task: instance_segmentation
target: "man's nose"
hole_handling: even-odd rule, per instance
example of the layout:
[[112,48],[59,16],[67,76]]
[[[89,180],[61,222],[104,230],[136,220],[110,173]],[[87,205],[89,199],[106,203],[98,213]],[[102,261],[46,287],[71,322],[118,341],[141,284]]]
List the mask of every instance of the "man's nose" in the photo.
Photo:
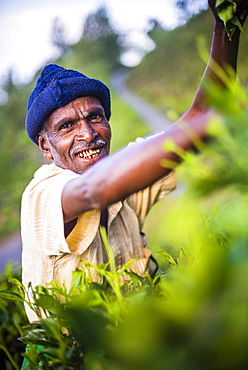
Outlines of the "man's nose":
[[77,140],[81,140],[89,142],[93,141],[96,136],[98,135],[96,131],[94,129],[91,124],[90,124],[86,121],[82,120],[79,125],[79,126],[77,134]]

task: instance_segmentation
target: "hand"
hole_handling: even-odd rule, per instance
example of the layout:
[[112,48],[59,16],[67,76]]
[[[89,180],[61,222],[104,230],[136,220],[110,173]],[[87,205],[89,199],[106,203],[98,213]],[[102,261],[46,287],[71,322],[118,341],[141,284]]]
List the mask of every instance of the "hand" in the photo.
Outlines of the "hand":
[[215,8],[216,2],[216,0],[208,0],[208,2],[209,6],[212,11],[215,18],[218,19],[219,19],[216,7]]
[[[248,0],[234,0],[234,4],[235,3],[237,7],[236,12],[236,14],[240,20],[242,24],[244,23],[246,18],[248,14]],[[213,13],[217,21],[221,19],[218,17],[218,13],[216,7],[215,9],[216,1],[217,0],[208,0],[208,2],[209,6]],[[240,16],[244,15],[245,13],[245,15],[242,20],[240,17]]]

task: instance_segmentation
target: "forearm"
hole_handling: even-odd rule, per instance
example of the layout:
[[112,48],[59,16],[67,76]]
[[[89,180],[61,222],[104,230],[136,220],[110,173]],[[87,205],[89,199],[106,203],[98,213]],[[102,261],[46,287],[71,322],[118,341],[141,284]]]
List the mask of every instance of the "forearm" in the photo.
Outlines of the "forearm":
[[98,162],[77,179],[67,184],[63,192],[62,199],[65,220],[68,221],[91,209],[102,209],[120,200],[124,199],[131,194],[147,187],[151,185],[160,178],[170,172],[171,168],[162,166],[160,161],[165,160],[179,163],[180,159],[175,151],[166,151],[163,144],[168,140],[174,141],[175,145],[185,150],[194,149],[194,141],[191,136],[187,134],[187,129],[194,133],[194,136],[201,140],[205,140],[207,136],[206,129],[208,123],[213,114],[209,112],[196,119],[186,123],[184,128],[177,124],[170,127],[170,129],[143,142],[128,148],[118,153],[108,157]]
[[[172,125],[167,131],[155,136],[120,153],[115,156],[106,164],[106,168],[100,168],[104,173],[105,169],[109,175],[103,176],[103,183],[99,178],[98,182],[103,184],[103,191],[104,195],[101,199],[103,207],[125,198],[131,194],[152,185],[155,182],[170,172],[172,168],[165,163],[174,163],[173,167],[180,163],[182,159],[177,153],[177,150],[167,150],[165,144],[169,141],[173,142],[176,148],[181,148],[183,151],[194,150],[195,148],[196,139],[204,141],[207,139],[207,126],[213,114],[212,112],[206,112],[199,117],[188,122],[182,122]],[[95,172],[97,177],[100,173]],[[107,184],[107,189],[104,188]],[[101,164],[99,162],[99,169]]]
[[223,22],[215,20],[215,24],[214,28],[212,45],[210,55],[209,61],[205,71],[199,87],[196,93],[193,105],[195,107],[202,111],[208,106],[207,98],[205,95],[204,87],[204,83],[209,81],[219,85],[225,87],[225,82],[217,75],[218,71],[217,72],[216,66],[221,68],[224,72],[228,74],[231,69],[235,74],[237,69],[237,62],[239,43],[240,36],[240,32],[237,28],[230,41],[228,37],[224,28]]
[[225,87],[225,83],[217,74],[216,65],[222,69],[227,73],[231,70],[236,74],[237,66],[237,62],[239,43],[240,36],[240,32],[238,28],[236,30],[233,35],[230,41],[225,30],[223,21],[215,14],[215,19],[209,60],[205,70],[199,86],[197,90],[192,104],[188,111],[182,116],[182,119],[190,119],[195,116],[206,110],[209,106],[206,93],[204,87],[205,82],[212,82],[221,86]]

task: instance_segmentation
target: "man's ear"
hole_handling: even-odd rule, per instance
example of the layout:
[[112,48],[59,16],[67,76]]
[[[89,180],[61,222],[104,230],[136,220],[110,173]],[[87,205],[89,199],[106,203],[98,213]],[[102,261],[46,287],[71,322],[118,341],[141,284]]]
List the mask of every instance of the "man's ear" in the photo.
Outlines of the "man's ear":
[[38,134],[36,138],[38,142],[39,147],[42,152],[44,157],[50,160],[54,159],[53,158],[48,144],[47,143],[47,139],[44,134]]

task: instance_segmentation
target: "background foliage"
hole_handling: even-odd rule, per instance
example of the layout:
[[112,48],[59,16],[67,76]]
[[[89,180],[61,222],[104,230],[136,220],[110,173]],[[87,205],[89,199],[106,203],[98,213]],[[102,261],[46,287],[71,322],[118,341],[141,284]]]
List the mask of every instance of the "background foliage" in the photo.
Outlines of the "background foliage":
[[[128,81],[129,86],[140,95],[167,115],[173,113],[172,117],[179,116],[185,112],[191,104],[195,92],[205,68],[205,62],[201,59],[199,49],[199,37],[203,36],[208,51],[211,44],[211,38],[214,20],[211,11],[207,10],[190,18],[186,25],[176,28],[172,31],[159,28],[150,29],[149,35],[154,41],[156,45],[155,50],[147,54],[141,64],[133,69],[130,74]],[[242,33],[240,44],[238,64],[238,75],[244,85],[247,86],[247,76],[246,67],[248,60],[247,51],[247,39]]]

